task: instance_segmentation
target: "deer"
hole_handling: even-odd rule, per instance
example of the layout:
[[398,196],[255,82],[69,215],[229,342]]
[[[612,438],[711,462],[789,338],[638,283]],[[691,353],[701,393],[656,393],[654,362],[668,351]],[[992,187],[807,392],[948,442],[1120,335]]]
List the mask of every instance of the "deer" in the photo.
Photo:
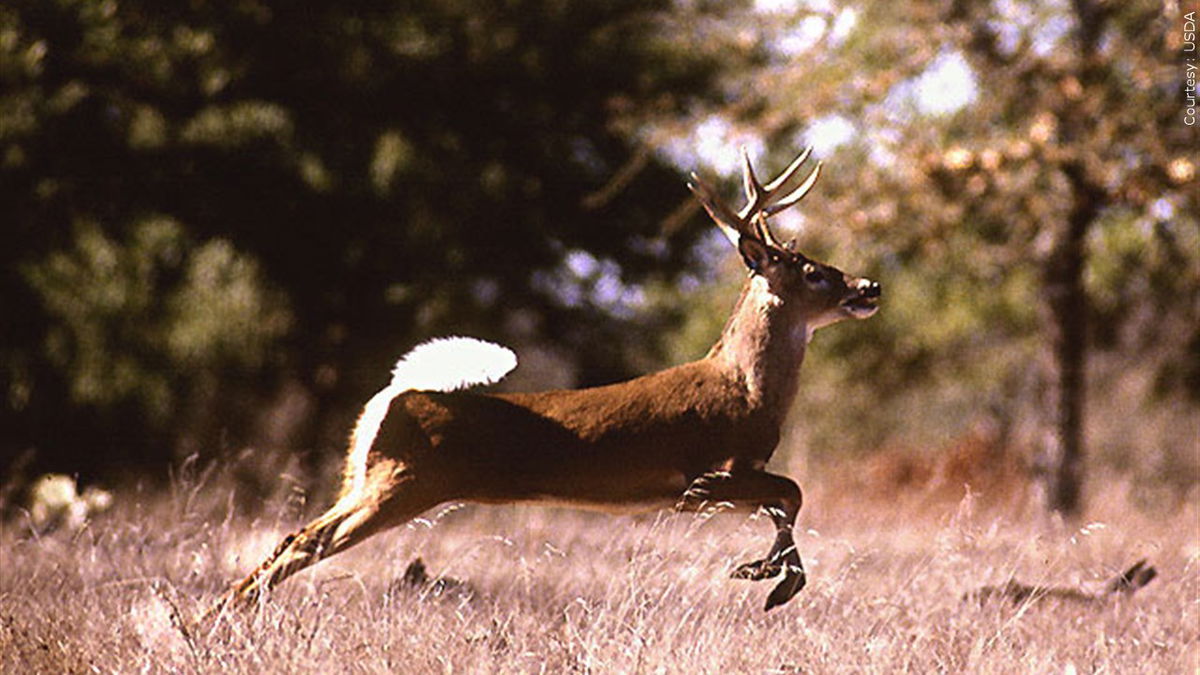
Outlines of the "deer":
[[714,187],[693,172],[688,187],[743,259],[748,277],[719,338],[703,358],[619,383],[580,389],[519,393],[466,391],[469,387],[497,382],[516,366],[516,356],[505,347],[471,338],[443,338],[420,345],[398,361],[390,384],[367,401],[350,436],[341,492],[332,507],[284,539],[264,562],[229,590],[210,612],[252,603],[295,573],[444,503],[545,503],[620,513],[666,508],[692,513],[718,503],[743,511],[763,510],[775,527],[775,540],[763,558],[737,566],[732,575],[736,579],[763,580],[783,576],[766,599],[765,611],[786,603],[806,585],[806,575],[792,534],[802,502],[802,490],[792,479],[766,470],[798,388],[798,372],[814,330],[848,318],[864,319],[875,314],[882,293],[878,282],[850,276],[778,242],[767,220],[800,202],[816,183],[821,163],[790,189],[811,152],[810,147],[765,186],[756,176],[747,153],[742,150],[742,180],[747,204],[736,211],[720,199]]

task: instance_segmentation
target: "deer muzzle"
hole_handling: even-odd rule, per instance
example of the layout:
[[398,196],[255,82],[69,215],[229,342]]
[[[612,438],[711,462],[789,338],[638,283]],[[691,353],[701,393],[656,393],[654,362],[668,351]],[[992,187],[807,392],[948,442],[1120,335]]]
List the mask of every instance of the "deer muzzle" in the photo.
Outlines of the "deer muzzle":
[[879,283],[865,278],[861,278],[850,284],[852,292],[840,305],[853,317],[857,319],[864,319],[873,315],[878,309],[878,303],[881,296],[881,287]]

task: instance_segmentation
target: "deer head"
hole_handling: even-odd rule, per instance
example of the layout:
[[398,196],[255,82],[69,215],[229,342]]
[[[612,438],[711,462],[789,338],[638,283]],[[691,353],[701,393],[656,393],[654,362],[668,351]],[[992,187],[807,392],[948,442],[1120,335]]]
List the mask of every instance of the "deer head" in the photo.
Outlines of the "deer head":
[[815,183],[820,173],[821,163],[794,189],[786,189],[811,153],[809,147],[775,179],[763,186],[757,177],[743,148],[743,181],[747,202],[741,210],[735,212],[720,200],[711,186],[694,173],[688,185],[717,225],[736,247],[752,276],[762,278],[771,293],[792,310],[803,313],[800,319],[809,331],[848,318],[864,319],[875,313],[881,293],[879,283],[867,279],[850,276],[835,268],[810,258],[777,240],[768,225],[767,219],[801,201]]
[[865,318],[875,312],[880,292],[878,283],[851,277],[780,244],[767,225],[768,218],[800,201],[818,177],[815,170],[796,189],[786,189],[810,153],[805,152],[775,180],[762,186],[746,159],[743,174],[748,205],[736,213],[719,201],[711,187],[695,176],[691,187],[715,221],[735,244],[751,274],[720,338],[704,358],[624,382],[578,390],[485,394],[457,391],[462,385],[494,380],[516,365],[512,352],[504,348],[461,337],[417,347],[396,365],[392,382],[368,402],[351,436],[342,495],[326,512],[282,542],[271,555],[206,615],[214,616],[228,603],[246,604],[299,570],[441,503],[462,500],[490,503],[540,501],[619,510],[657,504],[691,511],[709,503],[766,510],[776,527],[776,539],[765,557],[738,567],[733,576],[753,580],[784,577],[766,599],[766,610],[786,602],[803,587],[806,579],[792,533],[802,500],[800,488],[791,479],[765,471],[796,392],[799,367],[813,329],[848,317]]

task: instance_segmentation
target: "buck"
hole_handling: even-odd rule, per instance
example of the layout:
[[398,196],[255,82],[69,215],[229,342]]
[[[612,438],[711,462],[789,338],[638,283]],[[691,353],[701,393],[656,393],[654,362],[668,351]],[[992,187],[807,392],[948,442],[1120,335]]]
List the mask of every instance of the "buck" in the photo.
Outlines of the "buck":
[[849,276],[779,243],[766,220],[800,201],[816,182],[820,164],[794,189],[787,189],[809,156],[805,150],[777,179],[761,185],[743,152],[743,175],[747,204],[736,212],[721,201],[712,187],[693,173],[689,187],[740,254],[750,275],[716,344],[699,360],[617,384],[584,389],[522,393],[472,393],[462,388],[499,380],[517,364],[507,348],[467,338],[440,339],[420,346],[398,361],[390,384],[367,402],[351,435],[341,494],[329,510],[283,540],[259,568],[233,587],[217,607],[250,602],[298,571],[445,502],[505,503],[540,502],[616,511],[631,511],[667,507],[692,511],[717,502],[766,511],[775,526],[775,541],[764,558],[736,567],[734,578],[760,580],[783,576],[766,600],[767,611],[791,599],[805,585],[805,573],[791,534],[802,502],[801,490],[792,479],[765,470],[797,390],[798,370],[814,330],[845,318],[868,318],[878,309],[879,283]]

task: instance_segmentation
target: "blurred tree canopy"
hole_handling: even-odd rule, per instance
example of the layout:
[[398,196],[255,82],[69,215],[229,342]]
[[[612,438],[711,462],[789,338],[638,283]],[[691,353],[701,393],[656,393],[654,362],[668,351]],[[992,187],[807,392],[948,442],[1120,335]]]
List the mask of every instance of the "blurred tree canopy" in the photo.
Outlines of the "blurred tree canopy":
[[[725,116],[729,137],[767,138],[767,147],[784,149],[805,138],[824,148],[829,170],[800,223],[807,247],[884,282],[884,312],[860,329],[831,331],[806,365],[804,420],[818,420],[839,409],[836,432],[809,437],[816,448],[928,442],[922,434],[988,418],[1005,433],[1032,425],[1052,507],[1069,514],[1079,510],[1084,434],[1089,349],[1116,354],[1118,376],[1102,377],[1093,389],[1105,414],[1123,416],[1143,439],[1124,438],[1128,448],[1154,453],[1136,460],[1194,484],[1198,477],[1195,413],[1200,396],[1200,228],[1196,171],[1197,128],[1185,122],[1184,18],[1179,6],[1157,2],[978,0],[888,3],[848,0],[841,2],[768,2],[755,38],[774,45],[776,57],[755,73]],[[1160,408],[1172,397],[1189,401],[1162,437]],[[1141,380],[1140,408],[1129,409],[1120,389]]]
[[[158,462],[198,450],[211,454],[265,438],[301,451],[340,446],[358,404],[385,381],[390,362],[418,341],[453,331],[526,344],[553,343],[573,360],[571,384],[607,381],[631,374],[631,353],[653,354],[655,332],[675,317],[614,312],[645,281],[669,282],[687,267],[700,226],[663,231],[659,225],[687,195],[677,170],[646,149],[634,131],[646,120],[677,117],[716,99],[721,73],[754,61],[754,50],[691,49],[672,39],[668,0],[462,2],[434,1],[296,3],[272,0],[170,3],[123,0],[14,0],[0,8],[0,174],[3,334],[0,344],[5,457],[34,447],[42,460],[72,471]],[[295,428],[273,430],[271,418],[290,412]],[[683,10],[702,21],[708,9]]]
[[700,217],[682,184],[681,169],[725,174],[733,191],[736,146],[746,144],[764,174],[811,141],[827,168],[800,215],[781,217],[777,230],[799,234],[801,248],[846,270],[883,281],[884,311],[868,322],[821,331],[806,363],[793,442],[815,457],[885,447],[940,447],[975,424],[992,428],[998,446],[1028,446],[1045,476],[1054,508],[1076,511],[1085,458],[1186,489],[1200,481],[1200,218],[1195,127],[1184,123],[1184,21],[1178,4],[1143,0],[944,0],[883,3],[869,0],[660,0],[340,3],[15,0],[0,7],[0,259],[0,379],[5,457],[32,448],[57,468],[83,472],[265,443],[300,452],[338,450],[360,402],[382,384],[392,361],[412,344],[435,335],[463,332],[512,344],[523,356],[512,386],[575,386],[610,381],[697,356],[715,339],[741,277],[724,242]]

